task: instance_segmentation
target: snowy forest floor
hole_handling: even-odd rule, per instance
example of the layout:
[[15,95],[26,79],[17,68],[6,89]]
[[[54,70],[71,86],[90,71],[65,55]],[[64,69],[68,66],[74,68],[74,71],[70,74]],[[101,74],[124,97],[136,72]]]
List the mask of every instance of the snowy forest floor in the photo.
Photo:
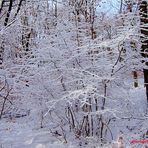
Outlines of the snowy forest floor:
[[[74,142],[70,142],[66,143],[63,142],[62,138],[53,136],[50,131],[48,127],[44,128],[39,128],[31,121],[29,116],[25,117],[16,119],[9,120],[11,119],[2,119],[0,122],[0,148],[59,148],[57,147],[64,148],[73,148],[77,147]],[[133,116],[134,117],[129,120],[125,119],[121,120],[121,119],[111,125],[110,129],[116,129],[113,131],[113,135],[117,135],[121,132],[124,136],[126,144],[129,145],[130,140],[140,139],[139,135],[142,135],[142,132],[146,130],[148,125],[144,124],[148,122],[142,122],[146,120],[148,121],[147,117],[146,108],[146,104],[145,89],[142,84],[137,88],[131,88],[130,93],[130,99],[133,104],[134,111],[133,112]],[[97,146],[97,142],[95,145]],[[87,146],[85,147],[89,147],[91,146]],[[116,138],[118,137],[113,137]]]

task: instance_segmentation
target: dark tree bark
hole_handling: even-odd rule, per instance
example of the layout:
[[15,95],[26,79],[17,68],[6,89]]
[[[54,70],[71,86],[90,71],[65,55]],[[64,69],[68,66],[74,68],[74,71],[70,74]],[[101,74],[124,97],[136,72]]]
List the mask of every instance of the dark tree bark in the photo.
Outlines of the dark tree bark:
[[18,14],[21,8],[22,4],[22,2],[25,0],[20,0],[18,5],[17,12],[16,12],[14,17],[15,19]]
[[[140,15],[141,27],[141,35],[142,33],[141,38],[142,45],[141,50],[141,55],[146,59],[141,62],[144,62],[146,67],[148,66],[147,57],[148,59],[148,27],[146,25],[148,22],[148,15],[147,8],[148,4],[146,0],[143,0],[140,5],[140,13],[141,17]],[[147,103],[148,101],[148,68],[144,68],[143,70],[144,76],[144,82],[146,89]]]
[[138,88],[138,76],[137,71],[133,71],[134,84],[135,89],[137,86]]
[[4,24],[4,26],[7,26],[9,19],[12,8],[13,4],[13,0],[10,0],[9,6],[6,16]]

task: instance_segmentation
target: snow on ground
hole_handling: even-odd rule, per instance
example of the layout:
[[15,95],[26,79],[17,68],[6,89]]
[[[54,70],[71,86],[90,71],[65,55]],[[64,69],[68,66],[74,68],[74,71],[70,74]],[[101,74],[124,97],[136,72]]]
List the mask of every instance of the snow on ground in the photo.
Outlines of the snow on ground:
[[0,126],[0,146],[3,148],[60,148],[64,148],[68,147],[75,148],[69,145],[64,144],[60,141],[51,135],[51,134],[48,129],[32,129],[25,123],[23,124],[22,122],[21,124],[14,122],[10,122],[10,121],[6,123],[5,121],[1,121]]
[[[0,148],[76,148],[77,146],[73,144],[73,145],[69,143],[65,143],[59,138],[57,138],[51,134],[49,129],[47,128],[39,128],[38,129],[36,125],[34,125],[34,121],[29,120],[29,117],[22,117],[24,118],[12,119],[13,120],[7,119],[2,119],[0,122]],[[126,138],[126,142],[129,143],[129,140],[133,140],[141,138],[139,137],[138,137],[147,128],[145,123],[148,122],[148,117],[147,119],[146,110],[146,102],[145,89],[142,84],[137,88],[131,88],[129,91],[129,96],[130,102],[132,102],[133,107],[132,105],[131,111],[133,111],[133,115],[135,119],[136,117],[137,119],[123,120],[119,120],[114,123],[112,123],[111,128],[114,129],[113,132],[114,135],[118,135],[121,131],[122,129],[122,133]],[[143,119],[147,120],[147,121],[142,120],[138,120],[138,119],[139,118]],[[129,128],[133,128],[133,130],[129,130]]]

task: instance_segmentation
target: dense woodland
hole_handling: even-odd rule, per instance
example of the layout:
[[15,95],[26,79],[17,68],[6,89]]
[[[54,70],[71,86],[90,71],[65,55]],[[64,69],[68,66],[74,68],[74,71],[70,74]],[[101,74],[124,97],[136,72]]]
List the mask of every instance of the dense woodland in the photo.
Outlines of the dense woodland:
[[[52,0],[0,0],[0,148],[46,148],[69,147],[73,148],[77,147],[96,148],[102,147],[123,148],[131,147],[130,140],[148,139],[148,53],[148,4],[147,0]],[[22,139],[27,138],[29,132],[25,134],[29,128],[31,134],[37,132],[32,137],[32,141],[24,146]],[[10,140],[10,137],[18,134],[23,135],[18,142],[16,139]],[[43,139],[38,142],[34,141],[36,136]],[[52,138],[59,144],[58,146],[52,142]],[[147,148],[145,143],[139,146]]]

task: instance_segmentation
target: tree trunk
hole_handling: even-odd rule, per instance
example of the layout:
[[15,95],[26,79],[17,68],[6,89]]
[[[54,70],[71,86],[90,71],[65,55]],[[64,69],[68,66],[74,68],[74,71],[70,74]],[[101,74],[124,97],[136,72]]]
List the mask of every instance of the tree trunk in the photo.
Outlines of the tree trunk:
[[138,76],[137,71],[133,71],[134,84],[135,89],[137,86],[138,88]]
[[147,69],[148,64],[147,60],[148,56],[148,38],[147,40],[148,32],[148,27],[146,27],[147,22],[148,24],[148,19],[147,8],[148,4],[146,0],[145,0],[141,2],[140,7],[140,13],[141,17],[140,15],[141,25],[141,35],[142,33],[141,38],[142,45],[141,50],[141,54],[145,59],[146,60],[141,61],[145,63],[145,67],[147,67],[143,69],[144,77],[144,82],[146,89],[147,102],[148,104],[148,67]]
[[14,17],[15,19],[18,14],[21,8],[23,0],[20,0],[18,5],[17,12],[16,12]]
[[7,26],[9,19],[12,8],[13,2],[13,0],[10,0],[9,6],[6,16],[4,24],[4,26]]

